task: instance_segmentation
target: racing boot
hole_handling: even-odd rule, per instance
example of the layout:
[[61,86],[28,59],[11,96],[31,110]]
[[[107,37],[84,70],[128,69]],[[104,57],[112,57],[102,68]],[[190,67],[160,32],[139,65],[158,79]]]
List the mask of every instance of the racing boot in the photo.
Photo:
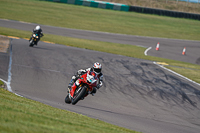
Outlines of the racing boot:
[[88,93],[91,94],[93,96],[94,96],[97,90],[97,88],[95,86],[92,91]]

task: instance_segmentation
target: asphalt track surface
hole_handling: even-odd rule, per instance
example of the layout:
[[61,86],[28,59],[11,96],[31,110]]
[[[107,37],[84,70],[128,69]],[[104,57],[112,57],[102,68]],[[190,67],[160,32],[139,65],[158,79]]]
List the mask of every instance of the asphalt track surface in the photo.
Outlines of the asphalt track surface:
[[[28,41],[23,39],[14,39],[11,41],[12,53],[12,67],[11,71],[12,75],[11,86],[13,92],[23,96],[55,107],[83,114],[93,118],[99,119],[110,123],[130,129],[147,133],[200,133],[200,93],[199,86],[157,66],[151,61],[144,60],[117,55],[66,46],[55,44],[51,44],[40,42],[38,46],[31,48],[28,45]],[[104,82],[104,86],[98,90],[95,96],[90,95],[75,105],[71,105],[65,104],[64,99],[66,95],[67,88],[66,87],[72,76],[78,69],[91,67],[92,64],[97,61],[103,65]],[[1,60],[5,65],[4,70],[8,65],[8,59],[9,53],[5,54],[0,54]],[[7,70],[3,75],[0,75],[3,78],[8,78],[6,77]],[[19,23],[16,21],[17,28]],[[57,28],[58,31],[63,28]],[[167,43],[167,39],[164,39]]]

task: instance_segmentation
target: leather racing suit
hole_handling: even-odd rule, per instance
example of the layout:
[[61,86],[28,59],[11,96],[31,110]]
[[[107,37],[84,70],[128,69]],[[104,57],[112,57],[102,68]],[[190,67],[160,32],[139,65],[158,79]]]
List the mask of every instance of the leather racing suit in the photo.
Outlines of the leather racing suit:
[[[81,75],[82,75],[88,72],[88,71],[93,72],[93,68],[88,68],[84,70],[82,69],[78,70],[77,74],[73,76],[72,77],[72,78],[68,86],[68,88],[70,91],[70,93],[68,93],[72,96],[70,97],[73,97],[75,91],[77,87],[77,85],[78,87],[80,83],[78,82],[76,82],[79,77],[81,77]],[[104,74],[101,73],[97,74],[98,82],[97,81],[97,85],[95,88],[94,87],[92,92],[89,93],[93,95],[95,94],[97,89],[100,89],[98,88],[102,87],[103,83],[103,75]]]

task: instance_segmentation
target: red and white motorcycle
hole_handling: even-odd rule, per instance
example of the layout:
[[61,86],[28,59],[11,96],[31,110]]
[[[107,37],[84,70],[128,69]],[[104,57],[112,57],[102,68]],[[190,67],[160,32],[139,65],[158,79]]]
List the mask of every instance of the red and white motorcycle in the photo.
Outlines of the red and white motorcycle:
[[[95,87],[97,86],[97,82],[98,80],[95,73],[93,72],[88,71],[88,72],[79,77],[77,80],[79,80],[79,84],[80,83],[78,87],[76,89],[72,98],[70,94],[69,95],[70,91],[69,89],[68,92],[68,93],[65,99],[65,102],[69,104],[72,103],[74,105],[80,100],[82,99],[92,92],[94,88]],[[75,85],[76,80],[74,83]]]

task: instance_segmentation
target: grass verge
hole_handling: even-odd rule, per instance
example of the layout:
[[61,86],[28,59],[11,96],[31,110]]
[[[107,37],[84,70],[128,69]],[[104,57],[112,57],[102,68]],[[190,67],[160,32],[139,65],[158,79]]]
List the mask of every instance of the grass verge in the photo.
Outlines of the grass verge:
[[[187,68],[183,67],[181,68],[177,67],[167,66],[167,68],[172,70],[190,79],[198,83],[200,83],[200,71],[199,67],[195,67],[190,66],[189,68],[187,65]],[[192,69],[193,67],[194,69]],[[196,69],[194,68],[198,68]]]
[[97,119],[93,119],[80,114],[73,113],[68,111],[55,108],[52,107],[41,103],[36,101],[17,96],[14,94],[8,91],[1,88],[0,89],[0,115],[1,113],[0,122],[0,128],[2,133],[11,133],[9,132],[16,133],[36,133],[36,132],[40,133],[44,132],[53,133],[67,133],[65,132],[75,133],[79,132],[80,133],[117,133],[139,133],[137,132],[120,127],[101,121]]
[[0,87],[4,84],[0,79]]

